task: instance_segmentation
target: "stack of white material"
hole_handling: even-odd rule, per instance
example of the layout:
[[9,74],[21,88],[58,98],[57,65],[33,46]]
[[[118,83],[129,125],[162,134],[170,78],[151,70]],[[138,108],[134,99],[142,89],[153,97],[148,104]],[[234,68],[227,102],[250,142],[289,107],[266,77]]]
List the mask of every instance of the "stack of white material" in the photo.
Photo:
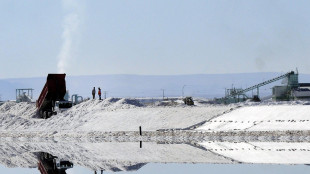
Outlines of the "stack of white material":
[[310,106],[306,105],[273,105],[269,106],[251,106],[243,107],[226,114],[222,115],[207,122],[205,124],[198,128],[198,130],[215,131],[232,131],[236,130],[247,131],[271,131],[300,130],[310,130]]

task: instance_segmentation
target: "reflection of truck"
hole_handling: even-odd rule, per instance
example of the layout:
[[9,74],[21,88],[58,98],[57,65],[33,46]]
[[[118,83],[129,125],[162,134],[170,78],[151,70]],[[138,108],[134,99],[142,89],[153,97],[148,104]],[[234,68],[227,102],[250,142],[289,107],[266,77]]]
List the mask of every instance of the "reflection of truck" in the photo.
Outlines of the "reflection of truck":
[[48,74],[47,79],[47,80],[38,99],[36,103],[37,109],[41,118],[48,118],[54,114],[57,114],[54,109],[55,109],[55,104],[57,101],[59,108],[68,108],[72,107],[72,103],[64,100],[64,97],[66,93],[66,85],[65,78],[66,74]]
[[57,157],[45,152],[40,152],[38,155],[39,160],[38,164],[38,168],[41,173],[42,174],[66,174],[65,170],[66,170],[73,167],[73,165],[70,161],[64,160],[62,160],[58,158]]

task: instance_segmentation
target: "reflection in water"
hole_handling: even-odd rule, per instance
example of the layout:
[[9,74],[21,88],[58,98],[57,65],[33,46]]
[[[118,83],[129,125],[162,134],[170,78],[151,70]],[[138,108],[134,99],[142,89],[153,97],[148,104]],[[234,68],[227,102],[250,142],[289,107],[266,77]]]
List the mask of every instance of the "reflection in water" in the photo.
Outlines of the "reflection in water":
[[[116,167],[109,168],[111,169],[109,170],[113,172],[128,171],[136,171],[138,170],[146,164],[147,163],[139,163],[134,165],[128,166],[123,166],[123,169]],[[104,170],[102,169],[100,170],[101,174],[102,174]],[[97,171],[94,171],[95,174],[97,174]]]
[[[67,160],[65,160],[61,159],[56,156],[50,154],[46,152],[41,152],[37,153],[33,153],[37,156],[38,160],[38,169],[41,173],[42,174],[66,174],[66,170],[72,168],[73,168],[73,163]],[[139,169],[147,163],[139,163],[137,164],[136,164],[128,166],[122,166],[122,169],[121,169],[117,167],[112,167],[111,166],[110,171],[115,172],[124,171],[122,170],[129,171],[135,171]],[[104,170],[102,169],[100,170],[101,174],[102,174]],[[97,171],[94,171],[95,174],[97,174]]]
[[66,174],[66,170],[73,167],[73,165],[70,161],[64,160],[45,152],[39,152],[38,154],[37,152],[38,160],[38,168],[41,173],[42,174]]
[[267,141],[259,138],[248,141],[243,141],[244,137],[230,138],[229,141],[212,140],[197,142],[176,143],[172,140],[169,142],[158,142],[155,140],[143,143],[143,147],[139,148],[140,141],[130,142],[116,142],[112,140],[109,142],[104,142],[94,139],[87,139],[69,140],[63,139],[60,141],[40,139],[16,139],[0,138],[0,163],[9,167],[24,167],[33,168],[37,167],[42,174],[65,174],[67,169],[71,168],[75,165],[90,169],[94,173],[100,174],[104,171],[118,172],[119,171],[134,171],[139,169],[148,163],[192,163],[215,164],[291,164],[310,164],[310,138],[305,136],[301,137],[289,138],[284,141],[277,140],[273,141]]

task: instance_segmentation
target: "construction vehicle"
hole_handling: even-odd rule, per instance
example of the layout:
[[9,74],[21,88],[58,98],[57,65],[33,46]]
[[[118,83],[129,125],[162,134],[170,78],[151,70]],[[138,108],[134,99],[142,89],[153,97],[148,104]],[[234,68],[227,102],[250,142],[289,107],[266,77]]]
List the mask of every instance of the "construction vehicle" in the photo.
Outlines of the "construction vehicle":
[[56,115],[57,113],[55,110],[56,101],[57,103],[58,108],[68,108],[72,107],[72,102],[68,101],[65,100],[64,97],[66,93],[66,85],[65,78],[66,74],[48,74],[46,82],[38,99],[36,102],[37,111],[41,118],[47,119],[53,115]]
[[71,161],[59,159],[58,157],[45,152],[39,152],[37,156],[38,156],[38,170],[39,170],[41,174],[66,174],[66,170],[70,168],[73,168],[73,163],[69,162]]
[[184,104],[189,105],[189,106],[194,105],[194,101],[193,101],[192,97],[186,97],[183,99],[184,103]]
[[256,102],[260,102],[261,100],[258,95],[253,95],[253,99],[252,97],[251,101]]

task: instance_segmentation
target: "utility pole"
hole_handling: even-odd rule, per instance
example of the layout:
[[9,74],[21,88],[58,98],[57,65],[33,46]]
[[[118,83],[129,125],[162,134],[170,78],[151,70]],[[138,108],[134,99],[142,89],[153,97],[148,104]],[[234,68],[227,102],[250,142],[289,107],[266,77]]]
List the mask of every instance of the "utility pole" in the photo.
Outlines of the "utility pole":
[[163,93],[163,101],[164,99],[164,93],[165,89],[161,89]]
[[183,85],[182,90],[182,97],[184,97],[184,89],[186,85]]

